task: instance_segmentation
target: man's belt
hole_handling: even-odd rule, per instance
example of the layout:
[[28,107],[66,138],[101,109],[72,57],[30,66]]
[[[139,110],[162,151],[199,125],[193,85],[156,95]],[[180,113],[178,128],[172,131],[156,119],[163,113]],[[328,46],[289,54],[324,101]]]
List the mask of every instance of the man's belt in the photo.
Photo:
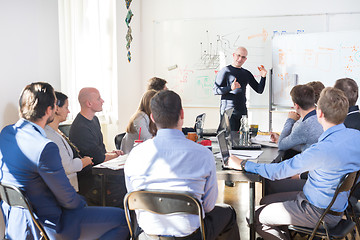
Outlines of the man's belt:
[[[328,214],[330,214],[335,216],[339,216],[343,215],[343,212],[338,212],[330,210],[329,209]],[[325,209],[324,210],[325,212]]]

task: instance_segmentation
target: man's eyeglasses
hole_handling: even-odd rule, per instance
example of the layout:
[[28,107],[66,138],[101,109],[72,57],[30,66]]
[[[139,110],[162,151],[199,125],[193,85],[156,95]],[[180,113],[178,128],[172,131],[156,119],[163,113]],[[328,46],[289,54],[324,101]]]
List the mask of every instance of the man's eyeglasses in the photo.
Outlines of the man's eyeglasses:
[[247,59],[247,57],[245,56],[241,56],[240,54],[236,54],[234,55],[238,58],[244,59],[243,60]]

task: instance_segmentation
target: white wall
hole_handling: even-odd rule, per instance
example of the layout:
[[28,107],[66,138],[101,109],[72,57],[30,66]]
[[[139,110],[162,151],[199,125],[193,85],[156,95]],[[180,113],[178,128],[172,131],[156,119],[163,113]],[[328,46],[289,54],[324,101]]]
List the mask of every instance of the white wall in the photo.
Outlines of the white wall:
[[[148,79],[154,76],[154,37],[153,20],[159,21],[173,19],[194,19],[242,17],[280,15],[333,13],[346,12],[360,12],[360,4],[359,0],[320,0],[314,1],[310,0],[298,1],[276,0],[271,1],[265,0],[251,1],[235,0],[144,0],[142,1],[133,1],[130,6],[134,14],[131,24],[134,39],[131,46],[132,60],[129,64],[126,58],[126,42],[125,37],[127,28],[124,20],[127,12],[124,2],[117,1],[117,26],[118,46],[117,53],[118,61],[119,121],[108,127],[108,137],[107,142],[112,142],[114,134],[124,131],[130,116],[136,111],[140,98],[145,90]],[[1,31],[0,46],[0,78],[3,86],[0,90],[1,99],[0,112],[0,127],[15,122],[18,118],[17,103],[20,92],[25,85],[34,81],[46,81],[52,84],[55,89],[60,89],[59,43],[58,36],[58,16],[56,0],[0,0],[0,27]],[[204,110],[208,113],[205,127],[216,127],[219,117],[217,108]],[[204,109],[185,108],[185,125],[189,126],[193,124],[195,116]],[[266,110],[252,113],[258,118],[267,119]],[[274,119],[282,127],[283,114],[278,114]]]
[[138,1],[132,1],[130,8],[134,15],[130,24],[132,31],[133,41],[132,41],[130,50],[132,57],[130,64],[127,59],[126,39],[127,27],[125,20],[127,14],[127,10],[124,2],[117,1],[117,18],[116,22],[117,26],[117,43],[118,77],[118,93],[119,119],[117,133],[124,132],[130,118],[136,111],[142,95],[146,88],[141,72],[142,72],[141,64],[144,57],[142,51],[142,47],[141,42],[144,41],[141,34],[141,3]]
[[0,0],[0,27],[1,31],[0,44],[0,78],[2,86],[0,89],[1,102],[0,109],[0,127],[16,122],[18,119],[18,98],[23,88],[29,83],[39,81],[45,81],[50,83],[56,89],[60,89],[59,43],[58,30],[58,15],[57,0]]
[[[175,19],[194,19],[243,17],[264,16],[294,15],[301,14],[347,13],[352,12],[360,12],[360,2],[357,0],[346,0],[342,1],[332,0],[319,0],[315,1],[309,0],[299,1],[277,0],[258,0],[254,1],[234,0],[144,0],[141,3],[141,36],[142,40],[141,55],[142,79],[145,85],[145,81],[154,75],[154,47],[156,43],[154,41],[154,30],[153,21],[161,21]],[[207,117],[205,123],[205,128],[216,128],[219,118],[219,112],[218,108],[206,108],[202,109],[194,108],[185,108],[185,125],[189,126],[193,124],[196,115],[202,112],[207,112]],[[249,110],[250,118],[256,119],[260,125],[260,129],[266,131],[268,126],[268,114],[266,109],[264,110]],[[274,115],[275,131],[280,131],[285,120],[286,113],[277,113]],[[268,83],[266,87],[268,90]]]

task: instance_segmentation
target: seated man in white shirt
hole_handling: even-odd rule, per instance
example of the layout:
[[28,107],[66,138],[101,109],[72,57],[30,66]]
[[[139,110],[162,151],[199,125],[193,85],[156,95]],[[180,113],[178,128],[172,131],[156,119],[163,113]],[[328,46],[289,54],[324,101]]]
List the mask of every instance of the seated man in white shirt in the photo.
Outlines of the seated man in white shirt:
[[[141,189],[160,189],[193,193],[202,204],[205,212],[205,233],[207,239],[240,239],[235,210],[230,205],[215,205],[218,191],[215,162],[212,152],[206,148],[186,138],[182,132],[184,113],[179,95],[172,91],[164,90],[155,95],[151,101],[151,118],[155,123],[158,129],[157,135],[134,148],[130,153],[125,165],[125,176],[128,192]],[[200,239],[199,222],[197,216],[185,214],[169,215],[159,215],[146,212],[138,212],[137,217],[140,229],[139,239],[156,239],[160,236],[169,236],[175,239]]]

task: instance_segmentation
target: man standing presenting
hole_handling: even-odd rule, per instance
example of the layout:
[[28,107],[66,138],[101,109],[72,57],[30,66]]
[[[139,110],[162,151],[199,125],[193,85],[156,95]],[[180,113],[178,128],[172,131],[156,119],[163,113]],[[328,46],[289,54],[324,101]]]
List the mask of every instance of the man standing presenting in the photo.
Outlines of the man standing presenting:
[[[235,210],[230,205],[215,205],[218,191],[215,162],[212,152],[206,148],[186,138],[182,132],[184,113],[179,95],[172,91],[164,90],[155,95],[151,101],[151,117],[158,129],[157,135],[134,148],[130,153],[125,165],[125,176],[128,192],[143,189],[169,190],[192,193],[202,203],[205,213],[205,229],[206,239],[230,239],[235,240],[240,239]],[[200,239],[199,222],[197,216],[188,214],[162,215],[139,211],[137,215],[139,227],[145,232],[141,232],[139,239],[157,239],[161,236],[171,236],[178,237],[184,240],[189,239]]]
[[[23,190],[33,207],[34,211],[51,239],[127,239],[128,233],[124,212],[122,209],[106,207],[86,207],[85,201],[79,196],[71,185],[65,173],[57,145],[46,137],[44,129],[45,125],[54,119],[55,107],[55,97],[54,90],[50,84],[38,82],[26,86],[20,97],[20,114],[21,118],[16,124],[5,127],[0,134],[0,160],[1,168],[0,172],[1,182],[14,185]],[[5,218],[6,228],[6,239],[40,239],[40,235],[35,226],[28,211],[22,208],[10,207],[5,202],[1,202],[1,207]]]
[[[74,120],[71,126],[69,136],[70,140],[78,147],[81,156],[89,156],[93,158],[94,165],[113,159],[121,155],[123,151],[115,150],[111,152],[107,152],[103,141],[103,137],[99,120],[95,114],[102,111],[102,106],[104,102],[100,95],[99,91],[95,88],[88,87],[80,90],[78,98],[81,108],[81,110]],[[88,200],[92,200],[96,203],[98,197],[93,196],[99,191],[92,192],[95,185],[95,176],[93,176],[91,170],[92,166],[90,164],[78,173],[79,187],[79,193],[85,196]],[[108,176],[109,181],[117,176]],[[119,196],[125,195],[125,191],[119,194]],[[122,205],[122,199],[118,199],[120,204]],[[117,189],[120,190],[119,185],[113,189]]]
[[231,131],[238,131],[240,127],[240,120],[243,115],[247,115],[246,98],[246,87],[248,83],[257,93],[262,93],[264,90],[267,71],[263,66],[258,67],[261,75],[260,83],[257,82],[251,72],[241,67],[247,59],[248,51],[243,47],[238,47],[233,54],[233,61],[232,65],[229,65],[220,70],[216,77],[216,78],[213,90],[215,95],[221,95],[220,112],[222,116],[226,109],[235,108],[230,119]]

